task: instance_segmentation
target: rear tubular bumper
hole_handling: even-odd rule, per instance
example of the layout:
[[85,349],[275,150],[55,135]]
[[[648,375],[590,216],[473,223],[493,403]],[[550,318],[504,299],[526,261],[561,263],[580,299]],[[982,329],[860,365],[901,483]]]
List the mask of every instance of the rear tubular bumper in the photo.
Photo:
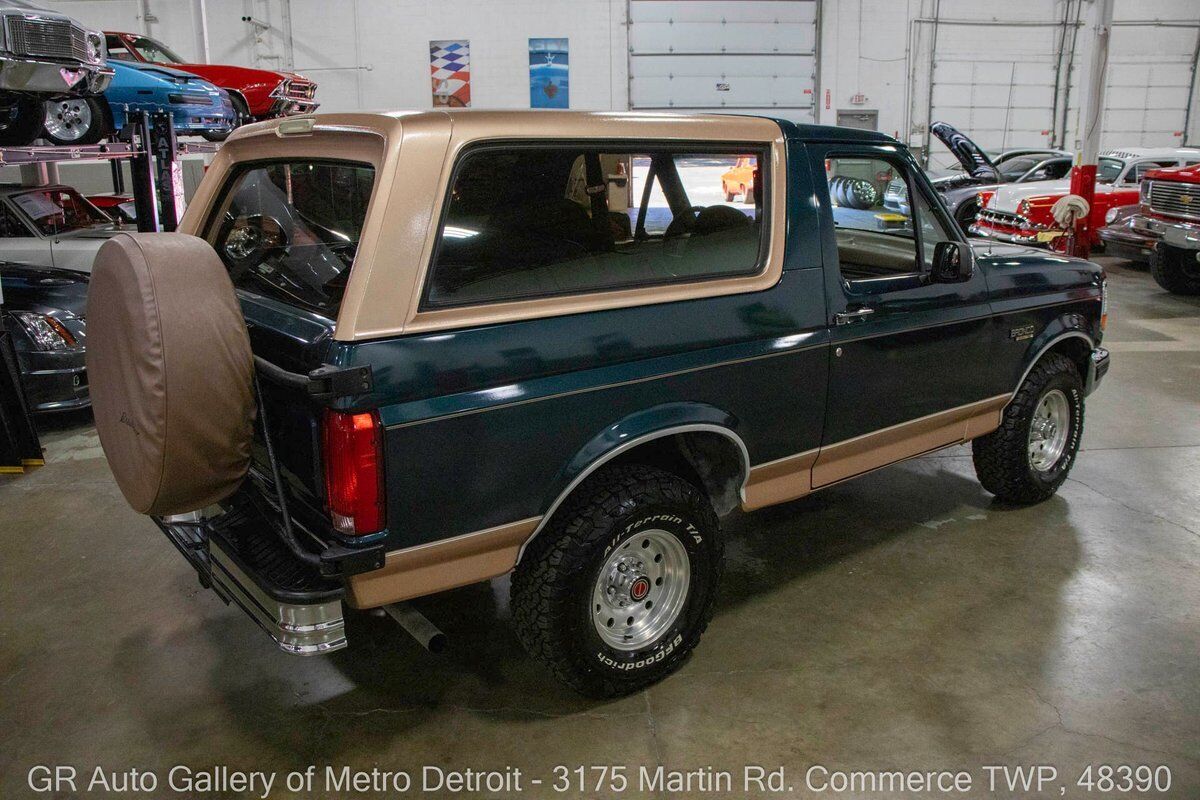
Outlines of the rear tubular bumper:
[[273,524],[251,504],[243,504],[214,517],[203,518],[198,513],[155,519],[161,530],[196,570],[202,585],[212,589],[226,602],[238,605],[286,652],[301,655],[318,655],[347,647],[341,599],[344,591],[340,583],[323,577],[314,569],[296,560],[270,529]]

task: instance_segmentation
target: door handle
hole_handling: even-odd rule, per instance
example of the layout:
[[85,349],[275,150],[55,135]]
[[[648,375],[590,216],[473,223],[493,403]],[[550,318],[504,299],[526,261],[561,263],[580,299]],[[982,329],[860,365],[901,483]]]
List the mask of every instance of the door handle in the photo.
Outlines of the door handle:
[[866,320],[871,315],[875,313],[874,309],[865,307],[850,311],[840,312],[835,314],[834,319],[836,325],[846,325]]

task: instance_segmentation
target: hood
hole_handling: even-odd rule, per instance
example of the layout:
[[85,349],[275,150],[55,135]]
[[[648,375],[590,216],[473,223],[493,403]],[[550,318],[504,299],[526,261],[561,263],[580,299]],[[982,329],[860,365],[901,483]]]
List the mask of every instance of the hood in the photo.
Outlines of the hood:
[[0,262],[0,283],[3,289],[4,309],[12,311],[50,311],[55,309],[67,311],[81,318],[85,315],[89,276],[78,272],[47,267]]
[[[996,188],[994,195],[988,204],[988,208],[998,211],[1015,213],[1018,205],[1023,200],[1040,196],[1060,196],[1067,193],[1070,185],[1068,180],[1054,180],[1050,181],[1036,181],[1001,185]],[[1103,185],[1097,184],[1096,192],[1102,191]]]
[[993,182],[1001,179],[999,171],[983,150],[969,138],[947,123],[938,121],[930,124],[930,133],[937,137],[957,159],[966,173],[973,177]]
[[163,65],[128,61],[116,59],[109,60],[109,66],[114,68],[118,74],[126,70],[144,74],[175,82],[195,80],[196,75]]
[[231,65],[199,64],[186,63],[176,65],[177,69],[192,75],[196,75],[224,86],[235,88],[255,84],[267,84],[274,86],[286,79],[297,79],[308,81],[301,76],[277,71]]
[[1149,170],[1145,174],[1143,179],[1150,179],[1188,183],[1200,183],[1200,164],[1186,166],[1165,168]]

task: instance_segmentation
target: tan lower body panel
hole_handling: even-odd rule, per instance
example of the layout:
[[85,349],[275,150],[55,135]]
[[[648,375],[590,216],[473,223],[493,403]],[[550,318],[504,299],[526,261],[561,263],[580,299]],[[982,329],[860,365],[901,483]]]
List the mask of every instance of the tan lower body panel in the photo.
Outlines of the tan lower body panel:
[[996,429],[1000,423],[1003,408],[1011,396],[1006,394],[940,412],[821,448],[812,470],[812,486],[816,488],[840,481],[922,453],[967,441]]
[[370,608],[430,594],[489,579],[507,573],[515,566],[521,546],[536,529],[542,517],[534,517],[442,541],[388,553],[381,569],[352,576],[347,580],[347,602],[355,608]]
[[[814,449],[752,467],[745,487],[742,508],[748,511],[796,499],[824,486],[945,446],[961,443],[993,431],[1000,425],[1003,409],[1012,395],[1002,395],[917,419],[818,449]],[[515,567],[522,546],[538,527],[542,517],[530,518],[438,542],[388,553],[382,569],[351,576],[347,582],[347,602],[355,608],[369,608],[444,591],[506,574]]]
[[1001,395],[910,421],[821,448],[807,451],[753,467],[744,491],[742,507],[748,511],[799,498],[817,489],[926,452],[967,441],[995,430],[1001,423],[1003,409],[1012,395]]

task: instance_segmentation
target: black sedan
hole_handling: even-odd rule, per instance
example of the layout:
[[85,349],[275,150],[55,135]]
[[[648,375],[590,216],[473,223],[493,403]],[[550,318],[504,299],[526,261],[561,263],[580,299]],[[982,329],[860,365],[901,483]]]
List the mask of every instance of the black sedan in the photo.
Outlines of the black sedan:
[[84,359],[86,336],[85,311],[89,277],[82,273],[46,267],[0,262],[0,283],[3,299],[3,324],[13,337],[23,386],[31,409],[35,412],[67,411],[87,407],[90,403]]

